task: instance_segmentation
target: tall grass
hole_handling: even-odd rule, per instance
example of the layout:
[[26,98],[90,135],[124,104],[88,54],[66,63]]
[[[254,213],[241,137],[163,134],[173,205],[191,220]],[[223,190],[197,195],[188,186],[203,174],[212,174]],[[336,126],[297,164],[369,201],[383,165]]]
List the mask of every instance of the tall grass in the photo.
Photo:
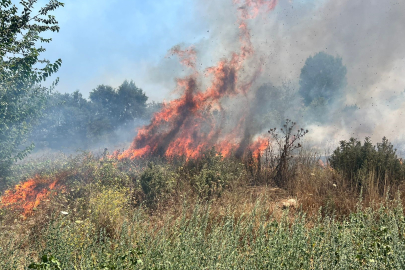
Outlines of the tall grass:
[[265,201],[259,199],[251,211],[236,216],[232,207],[227,207],[220,217],[210,204],[198,203],[194,205],[183,203],[180,216],[169,215],[160,218],[160,222],[150,218],[140,207],[134,211],[131,218],[121,224],[117,237],[110,237],[102,230],[96,232],[89,222],[77,223],[66,217],[59,217],[52,221],[38,238],[36,245],[25,250],[20,246],[24,239],[14,238],[1,233],[0,269],[22,269],[42,255],[53,256],[60,264],[62,269],[401,269],[405,268],[405,220],[401,203],[398,199],[393,203],[387,202],[374,209],[369,207],[365,208],[359,203],[355,212],[351,213],[345,221],[338,221],[335,217],[318,215],[316,222],[308,222],[306,216],[301,212],[289,213],[287,209],[279,219],[271,215]]
[[[224,159],[212,151],[195,160],[169,159],[140,160],[119,162],[114,159],[95,157],[87,153],[64,161],[48,170],[42,168],[38,173],[43,177],[58,178],[65,188],[52,194],[48,201],[43,201],[31,215],[25,217],[17,210],[0,207],[0,269],[26,269],[30,266],[39,269],[400,269],[405,268],[405,218],[400,197],[392,195],[399,189],[387,189],[385,198],[373,190],[372,185],[365,185],[361,194],[350,186],[351,182],[338,172],[319,165],[316,155],[302,153],[294,157],[289,165],[291,179],[285,189],[276,188],[271,178],[274,173],[273,168],[265,163],[258,165],[259,160]],[[298,207],[283,208],[282,201],[291,197],[298,201]]]

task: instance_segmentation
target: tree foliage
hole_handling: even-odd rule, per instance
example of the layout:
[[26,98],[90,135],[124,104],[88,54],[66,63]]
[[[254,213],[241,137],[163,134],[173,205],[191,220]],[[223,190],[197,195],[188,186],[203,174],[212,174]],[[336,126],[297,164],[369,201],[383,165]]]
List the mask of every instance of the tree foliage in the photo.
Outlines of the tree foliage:
[[142,89],[138,88],[133,81],[128,82],[126,79],[117,89],[113,89],[111,86],[101,85],[99,86],[90,93],[90,100],[96,107],[97,115],[103,115],[110,119],[112,124],[115,126],[124,125],[133,119],[141,117],[145,113],[146,107],[146,102],[148,98],[145,94]]
[[[47,104],[42,116],[38,124],[34,126],[32,134],[30,138],[39,148],[44,147],[48,147],[52,149],[60,149],[68,145],[74,145],[78,148],[85,148],[89,139],[89,131],[93,127],[89,124],[98,125],[97,119],[90,118],[93,114],[89,102],[81,96],[83,95],[77,91],[71,94],[61,94],[57,92],[54,93],[49,96]],[[103,128],[107,128],[105,125]]]
[[38,125],[35,126],[31,138],[40,148],[45,147],[53,149],[71,148],[72,149],[86,149],[103,140],[104,143],[113,143],[118,142],[117,137],[120,129],[125,128],[128,135],[132,138],[133,134],[128,131],[135,129],[137,119],[147,119],[152,113],[160,108],[157,103],[146,104],[147,98],[143,90],[135,86],[133,82],[124,81],[117,89],[107,85],[100,85],[90,93],[90,100],[85,99],[79,91],[69,94],[63,94],[56,92],[50,95],[45,109]]
[[9,0],[0,0],[0,7],[0,122],[0,179],[5,176],[11,164],[16,160],[22,159],[34,146],[21,147],[28,135],[32,124],[38,116],[45,101],[48,89],[39,84],[57,71],[61,64],[60,58],[53,63],[48,60],[40,58],[45,49],[41,44],[50,42],[51,38],[45,38],[41,36],[44,32],[59,32],[58,23],[51,12],[64,5],[59,1],[51,0],[44,6],[38,9],[36,5],[37,0],[21,0],[19,8]]
[[323,52],[320,52],[315,55],[307,59],[304,66],[301,70],[300,79],[300,85],[299,94],[303,97],[305,105],[309,105],[314,101],[320,98],[325,100],[327,102],[332,98],[338,96],[340,90],[346,86],[346,75],[347,71],[345,66],[342,63],[342,59],[339,57],[334,57]]

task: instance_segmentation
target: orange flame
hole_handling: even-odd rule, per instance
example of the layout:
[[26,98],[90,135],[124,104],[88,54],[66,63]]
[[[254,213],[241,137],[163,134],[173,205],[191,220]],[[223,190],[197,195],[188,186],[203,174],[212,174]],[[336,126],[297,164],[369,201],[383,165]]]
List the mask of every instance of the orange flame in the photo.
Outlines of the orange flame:
[[184,50],[181,49],[180,45],[176,45],[178,46],[174,46],[168,53],[166,57],[169,57],[170,53],[173,57],[173,55],[177,55],[178,56],[181,63],[186,66],[190,67],[194,69],[196,68],[196,64],[197,54],[193,46],[190,47]]
[[255,142],[251,141],[250,132],[246,132],[247,124],[247,117],[240,117],[236,124],[236,128],[229,130],[225,130],[226,114],[222,104],[225,99],[247,94],[260,72],[260,64],[258,69],[247,83],[243,83],[240,74],[247,59],[253,55],[254,51],[248,26],[247,19],[254,19],[261,10],[270,11],[276,6],[277,0],[244,0],[242,4],[240,0],[234,0],[234,4],[241,5],[238,20],[240,33],[239,37],[241,45],[239,52],[232,52],[230,59],[222,59],[216,66],[208,68],[204,71],[205,76],[210,78],[211,82],[205,90],[200,89],[200,83],[201,77],[196,67],[197,53],[193,46],[182,50],[179,45],[171,49],[168,54],[177,55],[181,63],[193,71],[191,75],[177,80],[177,91],[183,93],[180,98],[164,104],[162,110],[154,115],[150,124],[139,129],[138,133],[129,149],[121,153],[116,152],[118,159],[128,158],[133,159],[149,155],[195,157],[199,156],[201,152],[214,147],[224,156],[230,155],[234,149],[238,151],[250,150],[258,153],[263,150],[264,140],[260,139]]
[[260,155],[266,150],[269,145],[269,141],[268,138],[263,137],[259,137],[256,141],[249,146],[249,150],[253,152],[253,155],[256,159]]
[[34,209],[45,199],[49,196],[51,191],[57,188],[58,179],[52,182],[48,181],[37,176],[34,178],[32,178],[23,183],[16,185],[13,190],[7,190],[0,199],[0,208],[8,207],[17,210],[22,210],[22,214],[25,216],[31,214]]

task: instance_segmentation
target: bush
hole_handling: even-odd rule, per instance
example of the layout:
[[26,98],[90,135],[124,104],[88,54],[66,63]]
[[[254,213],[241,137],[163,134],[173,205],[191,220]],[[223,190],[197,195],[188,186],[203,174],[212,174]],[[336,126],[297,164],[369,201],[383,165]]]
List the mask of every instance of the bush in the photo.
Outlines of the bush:
[[293,151],[302,147],[302,146],[299,142],[309,131],[302,128],[298,128],[296,133],[294,134],[296,123],[289,119],[286,119],[286,121],[282,128],[278,132],[276,128],[274,128],[269,130],[268,132],[276,143],[278,150],[278,155],[276,159],[277,165],[275,169],[275,177],[274,179],[277,186],[285,188],[288,186],[289,182],[294,176],[295,172],[295,168],[291,168],[291,161],[293,157],[292,155]]
[[329,159],[331,167],[343,174],[348,179],[360,190],[364,186],[371,187],[375,187],[375,190],[382,194],[387,190],[387,186],[393,185],[397,186],[404,178],[404,167],[401,163],[396,154],[396,149],[394,149],[392,144],[384,137],[381,142],[374,146],[371,141],[367,136],[363,144],[355,138],[351,138],[349,141],[341,141],[339,146],[333,153]]
[[127,205],[128,201],[127,190],[123,189],[123,190],[108,189],[104,188],[101,192],[92,195],[90,202],[91,216],[93,223],[97,225],[97,231],[104,230],[109,236],[113,236],[118,235],[117,227],[119,228],[123,219],[124,211]]
[[215,168],[209,168],[208,166],[204,166],[204,167],[192,180],[192,184],[199,197],[205,199],[211,199],[215,195],[220,196],[227,184],[229,179],[226,174],[224,175],[219,171]]
[[140,177],[140,181],[141,187],[145,195],[145,202],[147,206],[152,207],[156,207],[158,202],[168,197],[168,195],[172,192],[175,180],[174,178],[174,174],[166,168],[162,166],[156,165],[152,162],[150,162],[147,169],[142,173]]
[[220,155],[218,155],[216,151],[213,149],[207,152],[203,157],[201,162],[202,166],[200,170],[191,178],[191,184],[194,190],[200,198],[209,200],[214,197],[220,197],[225,188],[226,188],[233,183],[242,176],[243,170],[242,164],[238,163],[233,160],[225,159]]

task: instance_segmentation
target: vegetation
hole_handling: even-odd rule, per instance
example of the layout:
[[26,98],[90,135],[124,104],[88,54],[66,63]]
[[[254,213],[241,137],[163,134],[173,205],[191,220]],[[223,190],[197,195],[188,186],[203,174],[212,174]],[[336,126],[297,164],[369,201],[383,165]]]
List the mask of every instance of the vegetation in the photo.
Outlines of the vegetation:
[[[54,160],[52,170],[43,170],[38,176],[43,182],[59,178],[59,187],[30,214],[23,216],[17,205],[0,209],[0,268],[5,269],[21,268],[42,269],[245,269],[337,269],[400,269],[404,267],[405,221],[401,198],[392,191],[388,192],[385,197],[365,192],[361,194],[355,189],[351,189],[345,177],[335,171],[318,165],[318,159],[301,151],[288,161],[299,164],[287,189],[275,189],[265,184],[251,186],[252,179],[244,160],[220,157],[213,149],[196,160],[172,159],[134,160],[118,161],[113,158],[101,158],[87,153],[68,159]],[[294,197],[300,206],[285,207],[284,200]],[[262,161],[261,171],[277,170]]]
[[[264,84],[259,88],[246,118],[245,140],[232,157],[224,157],[213,148],[201,153],[199,157],[154,157],[120,160],[106,151],[99,155],[86,152],[69,157],[63,154],[47,153],[45,158],[26,158],[18,163],[34,147],[23,144],[27,138],[42,148],[59,149],[63,147],[87,148],[97,142],[110,143],[123,128],[134,129],[137,120],[148,119],[161,104],[147,103],[148,97],[133,81],[125,81],[116,89],[107,85],[98,85],[86,100],[79,91],[69,94],[62,94],[40,86],[42,82],[58,70],[62,60],[53,63],[39,58],[45,48],[36,46],[41,42],[51,42],[40,33],[59,30],[58,23],[50,13],[64,4],[53,0],[38,10],[35,0],[21,0],[22,12],[8,0],[1,0],[0,55],[0,203],[0,269],[405,269],[405,218],[401,194],[404,190],[405,168],[392,145],[386,138],[374,146],[368,137],[363,143],[353,138],[340,144],[324,165],[316,153],[303,147],[301,139],[309,132],[288,119],[281,129],[269,129],[271,143],[263,154],[246,151],[245,144],[269,123],[279,124],[292,110],[302,112],[308,120],[318,122],[327,120],[321,114],[332,102],[338,102],[339,96],[346,83],[346,69],[340,59],[321,52],[307,59],[301,71],[299,92],[301,99],[293,98],[296,93],[288,83],[279,86]],[[356,110],[355,105],[346,110]]]
[[340,92],[346,85],[346,75],[347,71],[345,66],[342,63],[342,59],[338,57],[334,57],[323,52],[319,52],[312,57],[309,57],[306,61],[304,66],[301,70],[300,79],[300,87],[299,92],[303,98],[305,105],[309,105],[313,102],[316,102],[320,98],[326,101],[339,96]]
[[133,81],[125,81],[115,90],[111,87],[103,85],[99,86],[90,93],[90,100],[96,105],[97,114],[106,115],[111,122],[110,124],[114,127],[124,124],[136,118],[143,116],[146,110],[146,101],[148,99],[142,89],[138,88]]
[[304,137],[309,131],[302,128],[299,128],[296,134],[293,134],[293,130],[297,124],[289,119],[287,119],[286,122],[280,130],[281,134],[278,133],[276,128],[270,129],[268,132],[276,142],[279,151],[277,164],[276,169],[275,182],[277,186],[281,187],[285,187],[288,185],[288,181],[293,178],[293,175],[291,174],[290,161],[293,157],[292,154],[294,150],[301,148],[302,145],[298,141]]
[[23,158],[34,146],[22,146],[29,134],[31,126],[37,118],[44,104],[48,89],[41,86],[40,83],[57,71],[61,64],[60,58],[53,63],[48,60],[39,58],[46,49],[38,44],[49,43],[51,39],[43,38],[42,34],[50,31],[55,32],[59,31],[58,23],[51,12],[62,6],[61,2],[52,0],[40,9],[35,5],[38,0],[21,1],[22,11],[9,0],[2,0],[0,4],[1,11],[0,16],[0,57],[0,154],[0,181],[4,182],[4,177],[9,173],[9,169],[12,163]]
[[[344,90],[347,84],[346,75],[347,71],[346,67],[342,64],[342,59],[338,57],[334,57],[323,52],[319,52],[305,61],[305,64],[301,70],[300,76],[298,93],[302,97],[303,103],[302,113],[307,121],[313,123],[330,123],[331,118],[335,110],[338,110],[334,113],[343,113],[349,117],[351,112],[358,107],[349,107],[343,104]],[[344,108],[346,106],[345,110],[339,109],[340,108]],[[339,107],[335,105],[339,103]]]
[[[128,131],[133,130],[137,124],[136,120],[144,120],[150,118],[151,114],[161,107],[157,103],[146,104],[147,98],[142,89],[138,88],[133,81],[125,81],[116,89],[110,86],[100,85],[90,93],[90,100],[85,99],[79,91],[69,94],[62,94],[57,92],[49,94],[43,114],[34,128],[29,139],[34,142],[38,149],[42,149],[46,148],[58,150],[69,148],[73,150],[80,149],[87,149],[101,141],[106,145],[117,142],[120,138],[123,141],[132,139],[133,133]],[[126,128],[131,139],[124,139],[116,133],[121,129]]]
[[[43,188],[48,191],[37,206],[28,211],[22,203],[7,203],[7,196],[3,196],[0,208],[0,268],[5,269],[207,269],[338,269],[404,269],[405,221],[402,198],[397,191],[403,191],[401,170],[396,171],[398,159],[391,144],[385,139],[374,148],[368,138],[363,145],[355,139],[342,143],[330,158],[331,167],[320,165],[317,155],[305,150],[299,140],[308,132],[302,128],[293,136],[295,123],[288,120],[282,130],[273,129],[269,132],[275,138],[280,150],[273,152],[270,145],[264,155],[253,159],[248,152],[241,158],[223,158],[214,148],[195,159],[177,158],[154,158],[120,161],[107,155],[95,156],[87,152],[70,158],[63,156],[46,162],[28,161],[14,165],[14,177],[34,179],[38,184],[32,190],[38,192]],[[375,192],[375,186],[368,184],[356,185],[358,172],[364,170],[377,179],[376,175],[386,175],[383,192]],[[52,189],[48,187],[50,183],[56,183]],[[280,183],[282,178],[289,184]]]
[[397,156],[392,144],[384,137],[381,143],[377,143],[377,145],[373,145],[369,138],[365,139],[363,144],[353,137],[348,141],[341,141],[339,146],[333,153],[329,160],[331,167],[342,173],[346,178],[350,180],[352,185],[360,189],[366,186],[380,194],[384,194],[389,186],[396,187],[405,180],[405,167]]

